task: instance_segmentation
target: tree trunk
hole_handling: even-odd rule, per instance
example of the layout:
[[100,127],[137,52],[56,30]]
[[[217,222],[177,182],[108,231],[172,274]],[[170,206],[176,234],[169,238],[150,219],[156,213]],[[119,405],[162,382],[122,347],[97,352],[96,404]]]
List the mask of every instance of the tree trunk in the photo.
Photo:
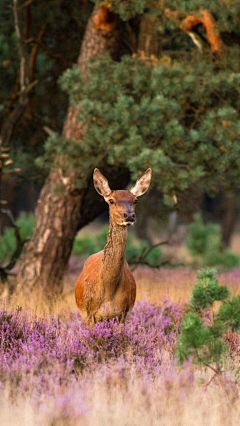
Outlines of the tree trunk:
[[[85,225],[104,210],[105,206],[99,203],[99,199],[92,201],[91,215],[86,205],[89,201],[89,194],[91,190],[86,187],[80,190],[75,188],[74,183],[79,177],[87,182],[87,177],[81,176],[81,170],[68,172],[63,178],[61,169],[52,169],[40,194],[36,211],[36,226],[22,258],[17,279],[18,291],[27,293],[38,288],[47,297],[58,296],[62,291],[62,281],[71,251],[74,238],[79,227]],[[82,73],[87,73],[88,66],[86,59],[93,56],[101,56],[105,51],[109,51],[114,60],[118,59],[120,40],[120,24],[116,16],[103,5],[96,5],[87,26],[78,61],[78,65]],[[84,133],[84,124],[76,120],[78,109],[75,105],[70,105],[62,133],[67,137],[83,143]],[[63,191],[55,193],[58,187],[64,187]],[[126,181],[126,169],[124,173]]]
[[235,196],[229,196],[227,195],[223,198],[225,198],[225,205],[222,223],[222,237],[223,243],[225,247],[229,247],[230,245],[232,234],[233,236],[234,227],[236,223],[238,215],[237,202],[237,197],[235,193]]
[[153,245],[153,242],[150,235],[149,236],[147,224],[148,224],[148,217],[147,213],[142,211],[138,217],[138,219],[135,224],[135,232],[138,238],[147,242],[150,247]]
[[196,183],[195,185],[191,185],[187,190],[181,191],[176,191],[177,203],[177,209],[180,213],[186,222],[186,223],[190,223],[194,220],[194,215],[201,210],[201,206],[203,201],[203,191]]
[[157,29],[157,25],[159,21],[159,18],[151,15],[147,13],[142,15],[140,24],[138,42],[138,49],[144,52],[145,56],[149,57],[153,55],[157,57],[160,57],[162,49],[162,36]]

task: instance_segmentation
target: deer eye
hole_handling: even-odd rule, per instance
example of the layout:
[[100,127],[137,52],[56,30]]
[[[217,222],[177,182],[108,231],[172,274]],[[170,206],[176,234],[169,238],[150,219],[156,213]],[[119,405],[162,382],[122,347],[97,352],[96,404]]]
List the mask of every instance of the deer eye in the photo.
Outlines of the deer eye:
[[114,204],[114,200],[112,199],[110,199],[109,202],[110,204]]
[[134,204],[136,205],[138,201],[137,198],[135,201],[134,199]]

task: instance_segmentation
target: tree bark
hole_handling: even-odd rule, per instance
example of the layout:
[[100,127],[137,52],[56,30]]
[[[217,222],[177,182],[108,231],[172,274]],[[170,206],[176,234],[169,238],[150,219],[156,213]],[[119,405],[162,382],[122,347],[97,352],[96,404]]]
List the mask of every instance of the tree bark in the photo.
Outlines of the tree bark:
[[177,203],[176,207],[186,222],[186,223],[190,223],[194,220],[194,215],[201,210],[201,206],[203,201],[203,190],[199,188],[197,184],[193,185],[191,185],[187,190],[181,191],[176,191]]
[[228,247],[230,246],[231,238],[233,234],[234,228],[237,221],[238,216],[237,201],[237,196],[228,196],[226,193],[225,200],[225,205],[222,223],[222,239],[224,247]]
[[160,57],[162,49],[162,36],[159,32],[157,28],[157,24],[160,18],[151,15],[147,13],[142,15],[140,24],[138,42],[138,50],[143,51],[146,57],[151,57],[149,56],[153,55],[157,57]]
[[[74,238],[79,227],[85,225],[106,208],[98,199],[91,196],[91,186],[87,184],[83,190],[76,189],[74,183],[78,178],[88,180],[81,174],[81,170],[68,172],[63,178],[61,169],[52,169],[40,194],[36,211],[36,226],[21,261],[17,279],[18,291],[28,293],[36,289],[41,289],[42,294],[47,298],[60,295],[62,291],[62,281],[72,248]],[[118,60],[120,41],[120,23],[117,17],[103,5],[96,5],[87,26],[78,61],[79,70],[83,73],[87,73],[88,67],[87,58],[95,56],[101,56],[104,52],[108,51],[114,60]],[[77,121],[78,107],[70,104],[62,133],[68,138],[84,143],[84,123]],[[56,194],[56,188],[60,187],[64,190]],[[88,205],[91,205],[91,212],[89,213]],[[124,171],[125,181],[128,174]]]

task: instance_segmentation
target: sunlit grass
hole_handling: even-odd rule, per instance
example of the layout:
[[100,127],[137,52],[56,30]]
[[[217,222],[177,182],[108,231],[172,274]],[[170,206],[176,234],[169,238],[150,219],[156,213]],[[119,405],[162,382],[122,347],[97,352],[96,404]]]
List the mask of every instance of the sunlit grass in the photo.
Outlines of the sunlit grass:
[[[138,266],[133,273],[137,284],[137,300],[145,299],[160,306],[165,295],[172,301],[176,303],[186,302],[190,299],[192,290],[196,282],[196,275],[197,271],[190,268],[179,268],[173,269],[167,268],[153,269],[146,266]],[[70,261],[70,269],[65,277],[64,284],[64,290],[62,296],[56,299],[53,298],[50,303],[45,304],[43,294],[39,291],[32,294],[30,299],[24,296],[18,295],[17,300],[14,295],[7,303],[8,308],[19,305],[24,309],[37,309],[37,313],[56,314],[66,312],[70,309],[77,310],[74,293],[75,285],[79,274],[85,262],[76,258]],[[233,295],[237,295],[240,291],[240,268],[236,268],[229,271],[224,271],[219,270],[218,276],[220,285],[227,285],[230,291]],[[1,299],[8,293],[2,293]]]
[[[24,334],[19,337],[24,344],[11,340],[11,327],[3,328],[0,320],[0,423],[7,426],[19,425],[24,426],[73,426],[77,424],[87,426],[134,426],[157,425],[200,426],[205,425],[234,426],[239,423],[240,409],[239,389],[239,369],[240,347],[225,359],[225,372],[220,386],[217,378],[207,385],[214,373],[209,369],[193,365],[191,361],[179,367],[175,359],[174,350],[183,304],[188,301],[196,281],[196,271],[189,268],[170,269],[166,268],[155,269],[139,266],[134,272],[137,285],[137,301],[133,313],[129,316],[125,327],[120,330],[114,325],[101,323],[93,329],[85,330],[75,304],[74,285],[84,262],[72,259],[65,279],[63,296],[48,303],[43,302],[43,294],[36,293],[27,299],[20,295],[5,302],[7,313],[14,312],[21,307],[19,323],[24,324]],[[226,272],[219,272],[219,284],[226,284],[233,294],[238,294],[240,285],[240,268]],[[6,342],[10,342],[11,346],[6,346]]]
[[43,398],[40,404],[33,401],[30,395],[18,395],[13,404],[10,404],[11,399],[9,391],[5,391],[1,397],[0,421],[3,426],[39,426],[48,426],[52,425],[69,426],[81,425],[86,426],[131,426],[145,425],[198,426],[208,425],[213,426],[235,426],[239,424],[240,408],[239,401],[236,397],[236,389],[229,378],[227,392],[222,392],[216,384],[206,388],[199,387],[197,381],[188,379],[193,375],[190,367],[186,368],[179,373],[177,369],[168,369],[168,365],[164,365],[165,372],[152,379],[146,375],[139,377],[135,371],[122,371],[111,367],[97,375],[90,376],[82,382],[77,383],[57,397]]

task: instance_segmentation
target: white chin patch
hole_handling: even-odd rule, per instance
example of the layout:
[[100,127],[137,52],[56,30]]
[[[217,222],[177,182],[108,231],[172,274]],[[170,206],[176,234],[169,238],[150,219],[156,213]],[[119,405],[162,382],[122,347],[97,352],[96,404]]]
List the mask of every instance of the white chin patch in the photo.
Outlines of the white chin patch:
[[130,226],[134,224],[135,223],[130,221],[128,222],[123,222],[122,225],[125,226]]

